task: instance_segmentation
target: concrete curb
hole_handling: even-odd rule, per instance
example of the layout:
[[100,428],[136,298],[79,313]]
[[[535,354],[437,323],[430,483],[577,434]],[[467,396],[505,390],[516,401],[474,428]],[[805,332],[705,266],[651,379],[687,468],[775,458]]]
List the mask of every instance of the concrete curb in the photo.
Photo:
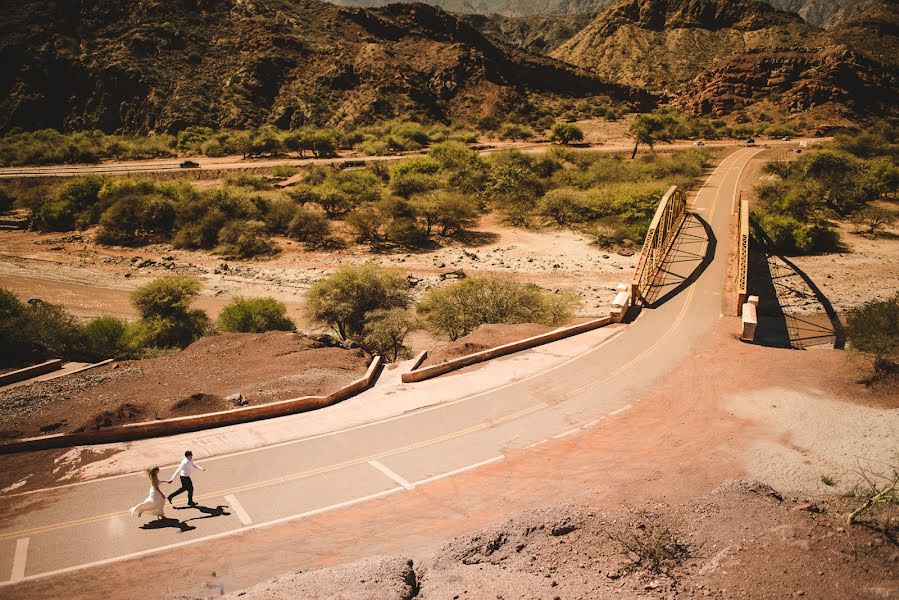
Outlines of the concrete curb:
[[443,363],[422,368],[417,368],[426,357],[426,351],[416,359],[412,370],[401,375],[402,383],[411,383],[426,380],[468,366],[520,351],[532,348],[606,326],[615,322],[611,317],[597,319],[571,326],[561,328],[542,334],[506,344],[454,359]]
[[204,414],[130,424],[93,431],[60,434],[22,439],[0,444],[0,454],[109,443],[172,435],[278,417],[326,407],[346,399],[372,386],[377,378],[383,363],[380,356],[375,356],[369,366],[365,375],[342,388],[325,396],[310,396]]
[[52,359],[40,364],[34,365],[0,375],[0,387],[23,381],[61,369],[62,365],[62,360],[58,359]]

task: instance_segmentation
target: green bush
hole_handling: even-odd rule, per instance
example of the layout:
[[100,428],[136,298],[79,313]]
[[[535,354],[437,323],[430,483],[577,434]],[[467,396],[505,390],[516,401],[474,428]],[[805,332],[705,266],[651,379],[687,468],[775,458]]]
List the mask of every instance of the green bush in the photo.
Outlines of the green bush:
[[122,320],[111,316],[107,316],[94,319],[85,325],[82,331],[82,341],[83,353],[88,360],[98,361],[110,358],[122,359],[131,355],[126,343],[128,328],[128,324]]
[[24,304],[9,290],[0,287],[0,366],[5,367],[19,366],[52,358],[74,359],[81,358],[81,329],[74,317],[58,306],[36,299]]
[[209,331],[211,327],[209,318],[202,310],[190,309],[190,305],[199,293],[200,283],[198,279],[188,276],[178,275],[155,280],[137,289],[131,296],[131,301],[141,316],[141,320],[128,330],[127,343],[130,348],[140,351],[148,347],[164,348],[185,347]]
[[583,132],[578,126],[571,123],[557,123],[552,127],[551,139],[556,142],[566,145],[581,141],[585,138]]
[[417,308],[432,330],[454,340],[469,333],[483,323],[539,323],[551,326],[561,325],[570,320],[578,301],[574,294],[554,294],[543,291],[535,285],[496,277],[468,278],[443,288],[432,288],[426,292]]
[[285,234],[296,215],[298,207],[296,203],[291,199],[287,197],[275,197],[269,204],[264,216],[264,221],[269,232],[276,234]]
[[287,229],[287,235],[293,238],[306,243],[314,245],[322,243],[330,234],[330,224],[323,214],[316,211],[300,207],[296,209],[294,217],[291,221]]
[[217,252],[227,257],[242,259],[275,254],[279,249],[269,236],[265,222],[254,220],[235,220],[227,223],[218,231],[218,243]]
[[419,226],[418,222],[414,218],[408,217],[400,217],[392,220],[386,229],[385,236],[387,240],[409,247],[418,247],[426,244],[429,238],[426,230]]
[[583,192],[572,188],[561,188],[548,191],[539,203],[537,209],[540,215],[553,221],[562,227],[582,219],[585,212],[584,207]]
[[872,357],[875,371],[872,382],[883,376],[898,373],[896,360],[899,355],[899,293],[892,298],[884,301],[869,301],[862,306],[850,310],[847,316],[846,329],[847,336],[853,348]]
[[371,312],[382,309],[407,308],[410,302],[409,282],[404,274],[397,270],[388,269],[369,263],[358,267],[345,267],[313,284],[306,296],[308,313],[311,320],[326,325],[336,332],[342,339],[354,338],[359,339],[363,334],[366,316]]
[[295,323],[286,314],[286,308],[284,304],[270,297],[247,299],[238,297],[223,308],[218,319],[218,329],[225,332],[248,333],[260,333],[268,331],[296,331]]
[[405,344],[405,339],[410,332],[418,328],[418,322],[414,315],[404,308],[395,308],[387,310],[382,309],[371,311],[366,314],[362,342],[363,346],[373,355],[379,355],[389,362],[394,362],[400,358],[410,358],[411,350]]
[[350,213],[345,220],[346,224],[355,232],[357,241],[361,243],[379,241],[381,234],[380,233],[385,221],[383,214],[372,206],[365,206]]

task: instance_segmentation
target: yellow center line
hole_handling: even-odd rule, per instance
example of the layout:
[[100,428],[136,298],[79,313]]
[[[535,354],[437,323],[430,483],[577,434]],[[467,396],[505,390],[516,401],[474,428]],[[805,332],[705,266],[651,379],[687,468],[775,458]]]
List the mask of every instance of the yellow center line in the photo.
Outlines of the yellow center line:
[[[289,475],[197,495],[196,499],[203,500],[292,481],[330,472],[374,460],[410,451],[480,431],[521,417],[546,407],[546,403],[539,403],[513,413],[460,430],[405,446],[334,464]],[[57,529],[97,522],[125,515],[129,511],[118,511],[116,512],[99,515],[2,534],[0,540],[24,537]]]

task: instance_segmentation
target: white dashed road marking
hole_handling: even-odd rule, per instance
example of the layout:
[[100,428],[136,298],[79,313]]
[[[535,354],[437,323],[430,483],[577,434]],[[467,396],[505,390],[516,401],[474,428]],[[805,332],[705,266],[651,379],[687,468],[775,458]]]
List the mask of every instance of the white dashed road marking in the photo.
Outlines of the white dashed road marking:
[[226,495],[224,498],[230,507],[235,513],[238,518],[243,525],[249,525],[253,523],[252,519],[234,495]]
[[371,460],[367,462],[375,468],[407,490],[411,490],[415,487],[401,476],[387,467],[377,460]]
[[17,540],[14,555],[10,582],[14,582],[21,581],[24,577],[27,558],[27,554],[30,538],[26,537]]

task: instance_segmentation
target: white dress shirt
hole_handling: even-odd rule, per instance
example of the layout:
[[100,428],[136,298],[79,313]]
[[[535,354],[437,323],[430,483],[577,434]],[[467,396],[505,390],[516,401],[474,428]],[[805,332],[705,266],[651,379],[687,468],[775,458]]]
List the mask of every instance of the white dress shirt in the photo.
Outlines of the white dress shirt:
[[171,478],[173,481],[176,476],[186,477],[190,477],[192,472],[196,469],[203,470],[205,471],[205,469],[188,458],[184,458],[176,469]]

